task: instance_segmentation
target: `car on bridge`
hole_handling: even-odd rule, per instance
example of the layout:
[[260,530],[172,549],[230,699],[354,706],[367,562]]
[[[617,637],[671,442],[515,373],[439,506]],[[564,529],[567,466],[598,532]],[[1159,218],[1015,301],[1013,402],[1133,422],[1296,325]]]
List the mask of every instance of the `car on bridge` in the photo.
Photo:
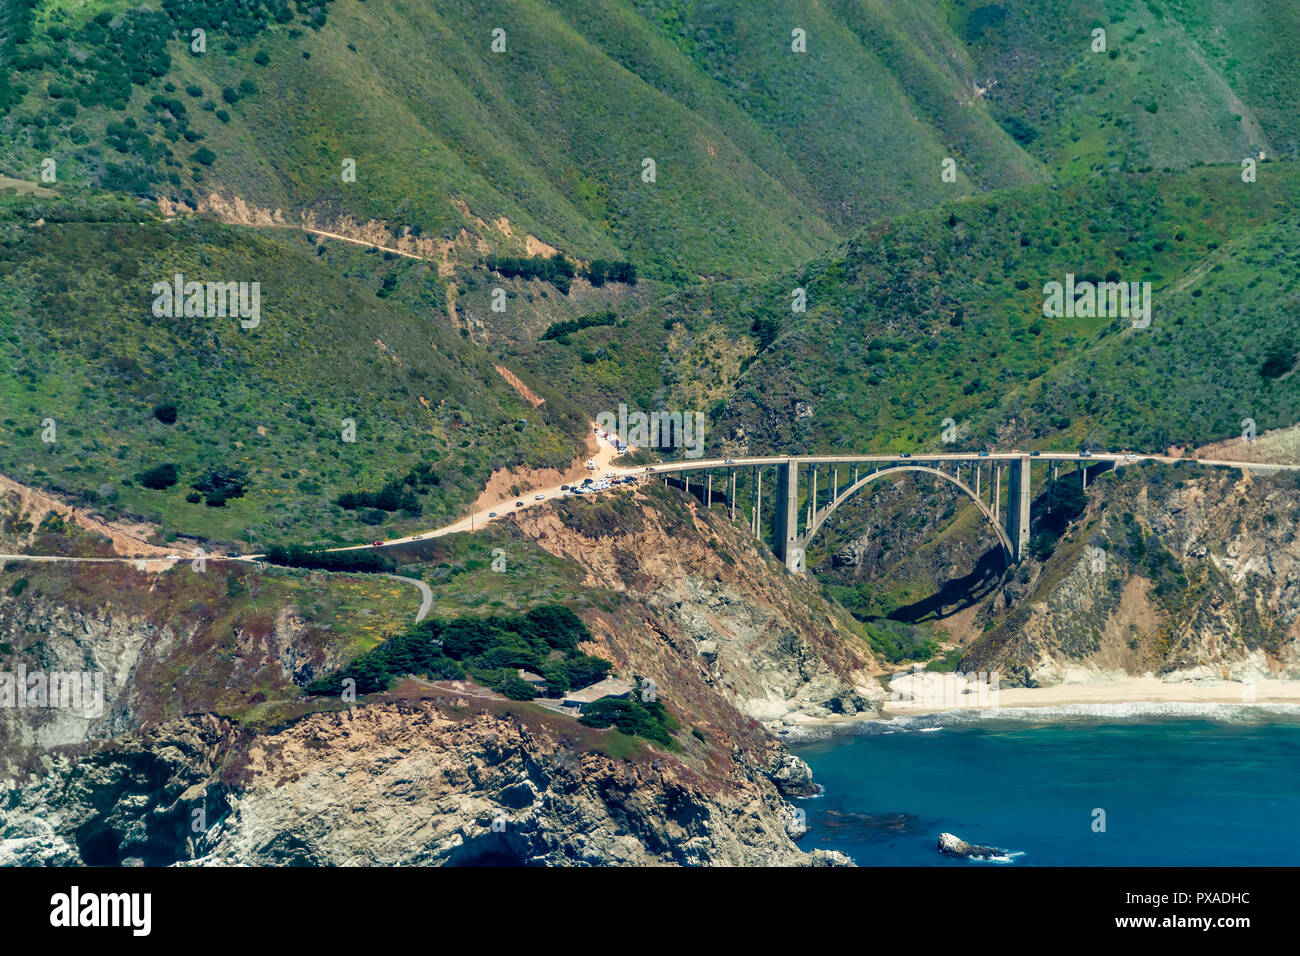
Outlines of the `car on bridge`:
[[724,460],[724,464],[734,464],[734,459],[730,458],[728,458]]
[[1087,449],[1081,449],[1079,453],[1080,457],[1092,457],[1092,452]]
[[913,454],[909,453],[901,453],[900,457],[903,458],[911,458]]
[[979,452],[979,457],[989,457],[989,452],[987,451],[983,451]]
[[372,543],[372,547],[379,547],[383,546],[384,542],[380,540],[381,541],[375,541]]

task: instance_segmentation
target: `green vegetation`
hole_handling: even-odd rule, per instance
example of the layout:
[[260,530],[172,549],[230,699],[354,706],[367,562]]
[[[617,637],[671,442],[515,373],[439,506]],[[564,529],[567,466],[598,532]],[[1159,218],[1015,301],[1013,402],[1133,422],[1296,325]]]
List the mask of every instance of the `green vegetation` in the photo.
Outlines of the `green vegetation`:
[[599,728],[613,727],[625,734],[642,737],[667,747],[673,746],[671,733],[680,727],[679,723],[667,710],[663,703],[658,700],[643,703],[633,699],[619,699],[607,698],[585,706],[579,721],[584,725]]
[[139,473],[136,477],[136,481],[145,488],[156,490],[162,490],[174,486],[179,481],[179,472],[175,464],[169,463],[164,463]]
[[[264,233],[192,219],[165,223],[131,203],[100,196],[0,199],[0,472],[41,488],[56,489],[108,516],[129,515],[224,542],[242,540],[253,526],[266,538],[346,544],[366,539],[364,520],[396,493],[408,514],[393,521],[448,520],[474,499],[494,468],[562,467],[580,453],[586,418],[560,394],[544,389],[547,404],[535,409],[501,378],[487,355],[420,311],[446,294],[434,268],[412,261],[403,267],[402,294],[381,300],[313,255],[311,244],[287,233]],[[199,281],[251,279],[262,285],[260,324],[249,330],[230,317],[155,317],[153,285],[179,273]],[[160,488],[135,480],[138,472],[162,463],[174,465],[180,482]],[[377,507],[352,509],[328,505],[361,487],[384,498]],[[57,422],[57,442],[41,441],[45,419]]]
[[575,271],[575,265],[561,253],[557,253],[550,257],[536,256],[525,258],[505,256],[487,258],[485,266],[488,270],[497,272],[506,277],[522,277],[530,279],[538,279],[549,282],[564,294],[568,294]]
[[617,317],[614,312],[607,310],[601,312],[571,320],[567,320],[551,324],[540,338],[544,340],[559,340],[563,345],[568,343],[567,337],[570,333],[590,328],[616,325]]
[[392,679],[404,675],[418,675],[434,679],[471,676],[477,681],[513,699],[530,700],[536,692],[517,676],[520,668],[546,676],[551,693],[560,693],[572,686],[585,686],[606,676],[611,665],[607,661],[579,652],[578,643],[592,638],[584,623],[569,608],[548,604],[515,616],[492,615],[447,621],[428,619],[361,656],[341,670],[318,679],[306,688],[309,693],[340,695],[345,679],[355,680],[357,693],[371,693],[386,689]]
[[291,567],[338,572],[389,573],[395,570],[395,563],[386,557],[371,551],[359,550],[336,552],[309,549],[300,545],[274,545],[267,548],[265,558],[269,563]]
[[923,636],[920,628],[893,621],[882,620],[863,622],[869,642],[874,653],[891,663],[918,661],[927,661],[938,653],[939,647],[933,639]]
[[419,516],[422,512],[419,496],[439,486],[442,481],[429,464],[415,466],[404,476],[387,481],[378,492],[361,491],[344,493],[336,501],[339,507],[349,510],[364,508],[376,509],[385,512],[403,511],[409,517]]

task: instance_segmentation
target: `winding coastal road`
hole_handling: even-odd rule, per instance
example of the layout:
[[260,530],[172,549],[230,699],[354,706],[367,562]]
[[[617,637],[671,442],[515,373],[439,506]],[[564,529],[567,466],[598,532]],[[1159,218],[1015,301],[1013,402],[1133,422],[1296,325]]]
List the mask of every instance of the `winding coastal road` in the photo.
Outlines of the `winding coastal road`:
[[[624,467],[613,464],[619,453],[611,443],[597,437],[600,447],[593,459],[595,478],[604,476],[648,478],[677,473],[781,465],[794,461],[810,464],[935,464],[971,461],[973,452],[921,454],[770,456],[682,460],[645,466]],[[1234,468],[1246,472],[1300,471],[1300,465],[1219,459],[1187,458],[1153,454],[1098,452],[1009,452],[973,453],[990,462],[1021,460],[1028,454],[1037,462],[1070,462],[1086,465],[1106,462],[1118,466],[1148,462]],[[390,548],[448,535],[474,531],[509,514],[538,506],[564,494],[564,484],[556,484],[483,506],[466,516],[444,526],[380,542],[337,547],[327,551],[342,552]],[[5,561],[113,563],[131,564],[143,570],[158,571],[195,558],[190,555],[138,557],[85,557],[8,554],[0,556]],[[204,556],[207,561],[257,562],[264,554],[250,554],[237,557],[215,554]],[[428,593],[417,621],[427,613],[433,596]],[[418,585],[424,583],[412,578],[399,578]]]

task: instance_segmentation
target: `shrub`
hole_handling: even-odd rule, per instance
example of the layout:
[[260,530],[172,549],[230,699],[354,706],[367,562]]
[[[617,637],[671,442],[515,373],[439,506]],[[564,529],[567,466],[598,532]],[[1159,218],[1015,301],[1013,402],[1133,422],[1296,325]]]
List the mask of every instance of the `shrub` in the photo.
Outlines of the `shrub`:
[[266,559],[269,563],[293,567],[338,572],[387,573],[395,569],[394,563],[380,554],[366,550],[335,552],[308,549],[299,545],[285,546],[274,545],[267,548]]
[[604,728],[612,725],[622,733],[643,737],[666,746],[671,746],[670,719],[661,701],[655,701],[644,704],[638,701],[606,698],[594,702],[586,706],[579,722],[589,727]]
[[162,463],[138,474],[136,479],[143,487],[154,490],[164,490],[177,484],[179,477],[177,465],[170,463]]
[[237,468],[222,465],[210,467],[204,475],[190,486],[195,490],[204,493],[206,505],[213,507],[223,507],[228,499],[241,497],[246,493],[247,478],[243,471]]

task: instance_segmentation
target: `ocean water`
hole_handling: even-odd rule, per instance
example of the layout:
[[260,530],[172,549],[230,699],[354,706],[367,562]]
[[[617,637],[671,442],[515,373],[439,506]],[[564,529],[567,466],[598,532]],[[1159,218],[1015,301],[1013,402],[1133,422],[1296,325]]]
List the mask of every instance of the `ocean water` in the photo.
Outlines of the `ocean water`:
[[[1300,864],[1300,709],[1293,707],[1251,708],[1208,705],[1116,705],[1096,708],[1060,708],[1044,719],[1044,711],[1003,711],[993,717],[979,712],[903,718],[862,728],[860,732],[790,745],[792,751],[808,762],[824,792],[819,797],[793,802],[805,811],[809,829],[800,846],[842,850],[862,866],[1259,866]],[[955,860],[937,854],[936,842],[944,830],[970,842],[1008,850],[999,863]],[[1104,811],[1105,832],[1094,831],[1097,809]]]

